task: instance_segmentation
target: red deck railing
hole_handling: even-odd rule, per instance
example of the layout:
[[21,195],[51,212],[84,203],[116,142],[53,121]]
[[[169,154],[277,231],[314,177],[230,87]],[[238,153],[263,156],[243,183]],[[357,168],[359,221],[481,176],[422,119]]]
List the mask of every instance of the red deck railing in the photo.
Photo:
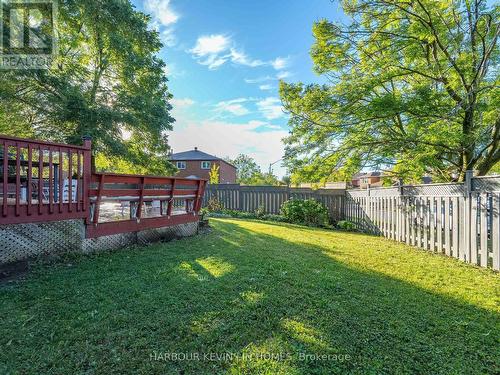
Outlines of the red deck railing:
[[199,179],[191,179],[170,177],[147,176],[101,173],[92,174],[91,188],[89,192],[90,208],[87,231],[88,237],[92,237],[169,226],[198,220],[198,215],[207,181]]
[[85,218],[88,210],[87,195],[91,171],[91,140],[85,140],[83,146],[77,146],[16,138],[0,135],[0,224],[11,224]]
[[76,146],[23,139],[0,135],[0,225],[42,222],[75,219],[86,219],[88,237],[95,237],[174,225],[198,220],[198,215],[207,181],[198,179],[101,173],[91,173],[91,140],[84,140],[83,146]]

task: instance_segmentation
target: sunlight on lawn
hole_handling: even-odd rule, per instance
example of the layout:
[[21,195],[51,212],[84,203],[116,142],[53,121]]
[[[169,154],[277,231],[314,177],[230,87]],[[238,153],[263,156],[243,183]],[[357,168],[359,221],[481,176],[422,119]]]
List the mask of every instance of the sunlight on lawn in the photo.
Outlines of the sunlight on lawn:
[[320,333],[315,329],[310,327],[303,323],[296,320],[290,319],[284,319],[281,323],[283,327],[294,339],[305,343],[313,346],[316,350],[329,351],[333,349],[321,338]]
[[251,291],[246,291],[241,293],[240,294],[241,298],[246,302],[249,304],[255,304],[260,301],[264,298],[264,293],[260,293]]
[[213,257],[208,257],[201,259],[197,259],[196,262],[214,277],[218,278],[228,273],[233,271],[235,268],[233,265],[221,259]]
[[193,268],[188,262],[180,262],[182,263],[178,266],[178,270],[182,271],[188,276],[198,279],[200,277]]
[[232,374],[245,374],[249,373],[254,374],[283,374],[290,375],[299,374],[303,373],[293,366],[293,359],[286,356],[290,351],[290,344],[279,337],[271,337],[259,343],[252,342],[243,349],[240,358],[234,361],[229,372]]
[[464,302],[473,304],[492,311],[500,312],[500,274],[491,270],[471,266],[455,259],[430,253],[423,250],[378,237],[359,234],[283,225],[285,226],[269,225],[265,223],[235,220],[230,222],[256,234],[270,236],[292,242],[297,245],[304,245],[312,249],[319,248],[324,255],[334,260],[342,263],[355,270],[374,272],[391,277],[433,292],[449,296]]

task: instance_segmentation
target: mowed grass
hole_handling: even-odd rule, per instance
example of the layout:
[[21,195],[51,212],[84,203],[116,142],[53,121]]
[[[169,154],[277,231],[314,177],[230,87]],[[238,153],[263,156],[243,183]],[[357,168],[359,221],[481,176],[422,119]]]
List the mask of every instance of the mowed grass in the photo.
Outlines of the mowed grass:
[[25,280],[0,286],[0,373],[43,374],[343,374],[431,374],[498,373],[500,356],[499,275],[489,270],[475,268],[452,259],[432,254],[376,237],[265,222],[213,219],[211,233],[183,240],[98,255],[76,257],[55,265],[37,267]]

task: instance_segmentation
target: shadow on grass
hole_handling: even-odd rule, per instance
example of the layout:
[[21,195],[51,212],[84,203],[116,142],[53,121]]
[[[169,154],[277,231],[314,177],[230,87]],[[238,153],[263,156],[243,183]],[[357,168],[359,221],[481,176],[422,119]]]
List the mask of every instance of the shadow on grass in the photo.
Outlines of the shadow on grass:
[[[73,266],[61,265],[50,269],[44,268],[24,283],[0,290],[0,314],[3,318],[0,327],[0,372],[115,373],[219,373],[223,372],[285,374],[381,373],[494,373],[498,371],[499,316],[495,313],[375,272],[355,269],[326,255],[324,247],[294,242],[245,228],[235,222],[217,221],[213,233],[192,239],[81,259]],[[165,353],[185,353],[192,360],[165,360]],[[192,358],[192,353],[217,353],[217,357]],[[302,228],[287,225],[289,231]],[[318,359],[314,354],[330,356]]]

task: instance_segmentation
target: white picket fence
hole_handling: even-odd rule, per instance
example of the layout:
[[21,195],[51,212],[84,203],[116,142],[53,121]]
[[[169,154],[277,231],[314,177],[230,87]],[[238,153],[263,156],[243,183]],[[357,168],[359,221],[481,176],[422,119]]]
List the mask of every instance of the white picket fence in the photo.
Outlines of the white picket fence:
[[465,184],[439,184],[347,191],[344,212],[345,219],[353,222],[362,231],[383,236],[396,241],[402,242],[431,251],[445,254],[482,267],[490,267],[496,270],[500,270],[500,178],[491,177],[483,178],[472,178],[470,174]]

